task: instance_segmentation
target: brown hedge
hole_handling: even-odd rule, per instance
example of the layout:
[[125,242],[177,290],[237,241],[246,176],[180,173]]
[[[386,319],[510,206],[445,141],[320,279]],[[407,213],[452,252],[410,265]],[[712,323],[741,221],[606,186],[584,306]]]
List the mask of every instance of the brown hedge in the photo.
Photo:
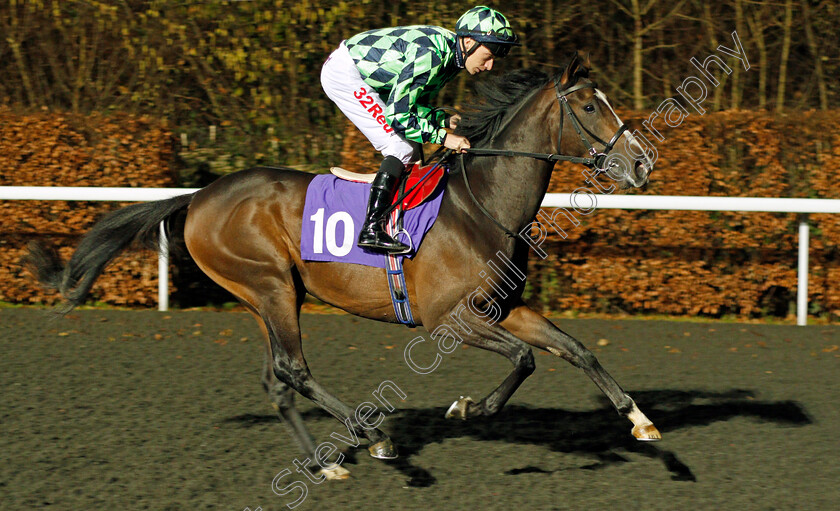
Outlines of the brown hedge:
[[[112,187],[172,187],[177,183],[172,169],[170,134],[162,123],[147,118],[124,115],[90,116],[43,112],[23,116],[0,107],[0,186],[89,186]],[[103,214],[126,204],[105,202],[61,201],[0,201],[0,301],[19,303],[55,303],[58,297],[54,293],[44,291],[20,265],[27,243],[32,239],[46,238],[59,245],[59,251],[66,259],[82,234]],[[92,299],[120,305],[152,304],[156,303],[157,259],[154,253],[139,250],[126,252],[117,258],[98,281],[92,293]]]

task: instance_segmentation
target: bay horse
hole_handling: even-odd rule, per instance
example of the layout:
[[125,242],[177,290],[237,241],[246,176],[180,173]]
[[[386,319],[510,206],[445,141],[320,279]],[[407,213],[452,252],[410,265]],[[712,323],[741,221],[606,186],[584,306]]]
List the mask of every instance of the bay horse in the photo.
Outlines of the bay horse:
[[[530,226],[544,197],[557,159],[554,154],[585,156],[588,151],[595,161],[611,151],[633,164],[622,173],[608,176],[623,189],[645,185],[653,165],[589,77],[588,61],[576,55],[560,75],[552,77],[537,71],[516,71],[503,76],[478,91],[483,100],[463,116],[457,131],[469,137],[477,151],[483,148],[492,155],[463,157],[461,173],[469,172],[473,184],[451,177],[437,219],[414,258],[405,260],[404,271],[415,322],[431,332],[456,317],[464,343],[504,355],[513,365],[513,370],[496,389],[478,402],[462,397],[447,411],[447,417],[464,419],[497,414],[519,386],[536,369],[532,347],[551,352],[583,370],[610,400],[618,412],[633,422],[632,435],[646,442],[662,438],[658,430],[586,347],[527,306],[522,299],[529,246],[524,236],[506,236],[505,231],[519,233]],[[305,293],[355,315],[385,322],[397,322],[384,269],[351,264],[304,261],[300,255],[302,214],[307,187],[314,175],[289,169],[259,167],[224,176],[196,193],[122,208],[104,217],[85,235],[66,266],[49,248],[34,243],[27,262],[42,283],[59,290],[66,299],[65,312],[81,303],[103,269],[119,252],[137,239],[157,248],[159,223],[187,209],[183,236],[188,252],[203,272],[238,298],[258,322],[266,338],[266,357],[262,382],[272,401],[310,461],[316,459],[314,441],[293,404],[293,390],[308,398],[352,429],[358,438],[368,438],[370,455],[382,459],[396,458],[397,450],[389,437],[378,428],[370,428],[353,421],[353,409],[334,396],[311,375],[302,348],[299,316]],[[485,283],[485,262],[501,253],[513,264],[500,277],[517,284],[511,293],[488,289],[480,307],[495,307],[501,314],[493,323],[465,310],[475,310],[474,291]],[[320,471],[326,478],[345,478],[349,472],[334,463]]]

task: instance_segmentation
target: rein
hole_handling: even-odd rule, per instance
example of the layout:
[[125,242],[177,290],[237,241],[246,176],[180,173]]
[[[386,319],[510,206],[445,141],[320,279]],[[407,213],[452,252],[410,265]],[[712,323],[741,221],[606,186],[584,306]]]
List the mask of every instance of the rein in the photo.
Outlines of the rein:
[[500,222],[487,210],[482,205],[473,194],[467,176],[463,152],[460,155],[460,161],[462,168],[461,172],[466,188],[471,199],[475,205],[479,208],[481,212],[497,225],[500,229],[504,231],[506,235],[511,238],[514,238],[518,235],[509,230]]
[[[564,89],[560,88],[559,81],[555,80],[554,85],[557,100],[565,114],[561,113],[557,144],[557,150],[560,151],[565,115],[569,117],[572,125],[591,157],[580,157],[570,156],[554,153],[536,153],[496,149],[472,148],[465,150],[477,156],[491,156],[524,157],[550,162],[564,161],[581,164],[596,170],[598,174],[609,172],[604,166],[607,157],[619,139],[628,128],[627,124],[622,124],[609,142],[604,142],[584,126],[580,122],[567,100],[567,95],[585,88],[596,88],[596,84],[592,82],[580,83]],[[496,224],[509,238],[515,238],[517,234],[509,230],[481,205],[473,193],[468,180],[464,158],[464,153],[460,153],[461,173],[470,198],[483,214]],[[605,146],[603,151],[599,153],[591,144],[584,132]]]

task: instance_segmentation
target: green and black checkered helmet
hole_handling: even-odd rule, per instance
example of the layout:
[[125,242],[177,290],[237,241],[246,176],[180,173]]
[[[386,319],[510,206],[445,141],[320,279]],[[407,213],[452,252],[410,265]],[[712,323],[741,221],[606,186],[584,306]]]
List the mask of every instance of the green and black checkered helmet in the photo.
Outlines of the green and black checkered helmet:
[[504,57],[509,52],[511,47],[518,44],[516,35],[504,15],[494,9],[484,6],[475,6],[460,17],[456,24],[456,35],[464,37],[469,37],[488,48],[496,57]]

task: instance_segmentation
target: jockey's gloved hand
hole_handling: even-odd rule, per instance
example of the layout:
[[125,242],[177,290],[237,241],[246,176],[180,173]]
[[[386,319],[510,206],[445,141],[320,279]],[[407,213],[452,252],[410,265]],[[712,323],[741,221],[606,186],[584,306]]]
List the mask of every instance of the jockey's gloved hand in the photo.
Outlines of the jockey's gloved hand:
[[463,153],[472,146],[471,145],[469,140],[466,137],[452,133],[448,133],[444,139],[443,143],[444,147],[452,150],[458,153]]

